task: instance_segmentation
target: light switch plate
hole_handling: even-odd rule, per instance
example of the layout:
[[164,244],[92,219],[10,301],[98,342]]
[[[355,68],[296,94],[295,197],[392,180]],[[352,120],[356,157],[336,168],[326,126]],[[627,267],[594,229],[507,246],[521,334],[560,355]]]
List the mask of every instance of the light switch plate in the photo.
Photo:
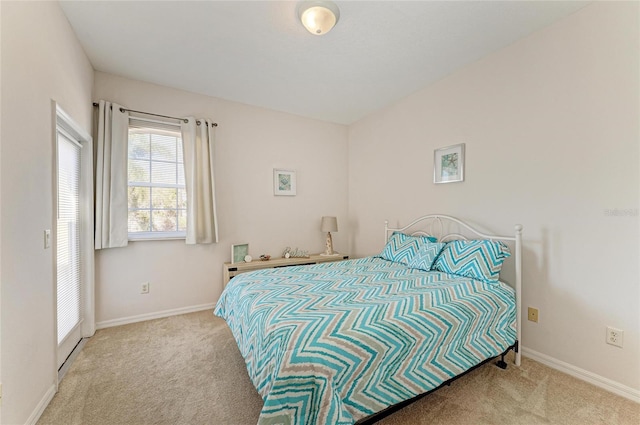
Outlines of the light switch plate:
[[45,231],[44,229],[44,248],[46,249],[50,248],[50,229],[46,229]]

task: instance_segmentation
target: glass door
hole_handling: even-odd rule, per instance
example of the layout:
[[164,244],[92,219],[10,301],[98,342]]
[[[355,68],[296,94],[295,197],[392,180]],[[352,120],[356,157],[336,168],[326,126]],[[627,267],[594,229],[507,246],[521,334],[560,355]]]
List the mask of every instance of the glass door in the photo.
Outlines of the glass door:
[[57,284],[57,316],[58,368],[62,365],[81,339],[82,310],[81,305],[81,291],[80,216],[81,144],[67,133],[58,127],[57,132],[57,223],[56,246]]

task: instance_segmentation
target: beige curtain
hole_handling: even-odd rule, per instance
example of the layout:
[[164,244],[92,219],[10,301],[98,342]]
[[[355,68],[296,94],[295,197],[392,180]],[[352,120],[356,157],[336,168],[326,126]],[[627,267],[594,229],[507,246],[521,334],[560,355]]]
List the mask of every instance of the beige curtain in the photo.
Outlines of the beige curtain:
[[205,244],[218,242],[218,233],[216,211],[214,175],[214,158],[215,126],[211,121],[203,119],[197,120],[193,117],[187,117],[188,122],[181,125],[182,131],[186,191],[187,195],[187,227],[186,244]]
[[127,181],[128,132],[129,114],[120,105],[102,100],[99,103],[98,133],[96,147],[97,152],[96,163],[96,180],[95,195],[96,199],[95,248],[100,249],[126,246],[128,242],[128,210]]

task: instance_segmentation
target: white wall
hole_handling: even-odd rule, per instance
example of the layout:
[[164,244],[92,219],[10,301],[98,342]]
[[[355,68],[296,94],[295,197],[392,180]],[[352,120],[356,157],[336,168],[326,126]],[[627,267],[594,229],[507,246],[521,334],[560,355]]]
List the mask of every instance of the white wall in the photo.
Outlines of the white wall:
[[[2,329],[0,324],[0,424],[2,419],[2,392],[1,390],[2,380]],[[0,243],[0,322],[1,324],[2,312],[2,285],[1,281],[2,271],[2,257],[1,253],[2,249],[2,244]],[[0,53],[0,94],[1,92],[2,70],[2,56]],[[2,174],[1,147],[0,149],[0,188],[2,180],[1,178]],[[2,144],[2,121],[0,118],[0,147]],[[0,241],[2,240],[2,221],[0,218]],[[2,211],[2,201],[1,190],[0,193],[0,211]],[[2,21],[2,8],[0,5],[0,24]],[[2,103],[0,100],[0,117],[2,117]],[[2,33],[0,30],[0,47],[2,44]]]
[[93,70],[57,2],[3,2],[1,18],[1,78],[2,96],[0,174],[2,201],[0,217],[2,262],[1,267],[1,325],[2,415],[1,424],[21,424],[33,419],[34,410],[52,394],[57,379],[55,362],[53,253],[51,249],[43,250],[43,230],[53,228],[53,181],[55,112],[52,108],[52,100],[56,101],[89,133],[91,128],[91,93],[93,85]]
[[[639,68],[638,3],[596,3],[559,22],[473,64],[427,88],[352,125],[349,134],[349,210],[351,251],[360,256],[381,250],[381,227],[385,219],[402,223],[425,213],[449,213],[486,226],[491,231],[512,235],[514,223],[524,224],[524,305],[540,308],[540,323],[524,322],[524,346],[635,390],[640,389],[639,220]],[[432,184],[433,149],[466,142],[466,182],[436,186]],[[607,324],[624,330],[624,350],[604,344]],[[634,216],[606,216],[605,209],[636,209]]]
[[[218,123],[216,145],[216,184],[219,221],[220,243],[210,245],[188,246],[181,241],[130,242],[129,247],[100,250],[96,256],[96,319],[99,325],[129,317],[214,303],[222,290],[222,263],[230,260],[230,245],[236,243],[249,243],[253,258],[265,253],[278,257],[286,246],[297,247],[317,253],[323,251],[325,237],[320,231],[321,215],[334,215],[338,217],[340,231],[334,235],[334,244],[337,250],[347,251],[347,127],[340,125],[322,122],[97,72],[95,76],[95,100],[103,99],[113,101],[132,109],[173,116],[209,117]],[[297,197],[273,196],[273,168],[293,169],[297,171]],[[140,282],[150,281],[150,294],[140,295]]]

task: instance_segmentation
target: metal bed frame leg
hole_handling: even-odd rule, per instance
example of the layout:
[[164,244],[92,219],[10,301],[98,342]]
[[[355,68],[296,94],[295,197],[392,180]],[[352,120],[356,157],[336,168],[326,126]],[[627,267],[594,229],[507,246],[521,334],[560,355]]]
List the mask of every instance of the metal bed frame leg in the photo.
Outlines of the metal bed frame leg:
[[496,366],[504,370],[505,369],[507,368],[507,364],[504,360],[505,356],[504,352],[501,356],[501,359],[496,362]]
[[[519,353],[519,341],[517,340],[516,339],[515,343],[500,355],[501,359],[497,361],[496,360],[495,365],[503,370],[507,368],[507,364],[505,361],[505,357],[510,350],[513,350],[516,356],[517,357]],[[516,365],[519,366],[519,365],[516,359]]]

